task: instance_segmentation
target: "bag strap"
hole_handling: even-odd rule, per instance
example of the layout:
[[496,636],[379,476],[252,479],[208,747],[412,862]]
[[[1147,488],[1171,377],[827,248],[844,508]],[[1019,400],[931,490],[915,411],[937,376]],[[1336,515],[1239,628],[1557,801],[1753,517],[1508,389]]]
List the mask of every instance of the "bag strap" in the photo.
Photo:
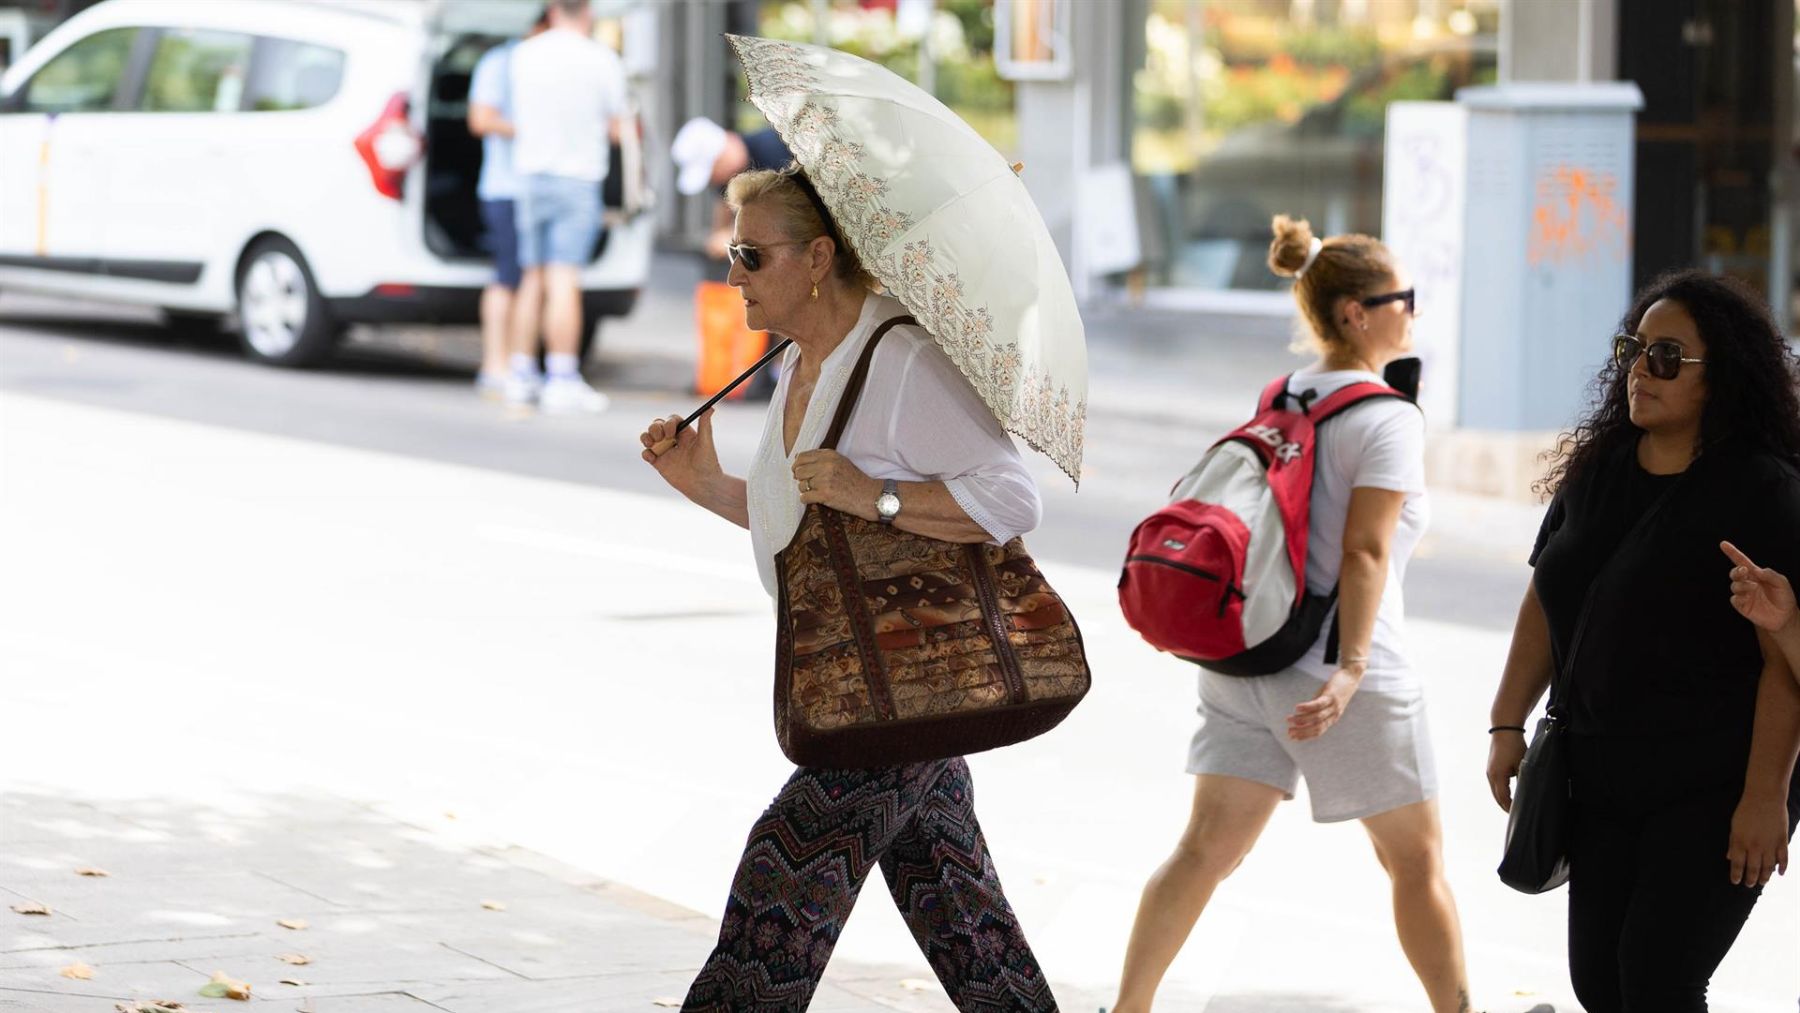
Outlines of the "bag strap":
[[1321,398],[1315,390],[1309,389],[1297,394],[1289,392],[1289,387],[1294,373],[1276,379],[1266,386],[1258,402],[1258,414],[1273,410],[1287,410],[1290,399],[1296,403],[1298,411],[1308,416],[1316,427],[1346,410],[1365,401],[1377,399],[1396,399],[1417,405],[1416,400],[1400,390],[1388,384],[1363,381],[1348,384]]
[[[1309,405],[1303,401],[1303,410],[1307,410],[1315,429],[1359,404],[1375,400],[1399,400],[1418,405],[1402,392],[1388,385],[1364,381],[1360,381],[1339,388],[1323,399]],[[1334,584],[1330,594],[1329,628],[1325,647],[1324,662],[1331,665],[1338,664],[1341,632],[1340,618],[1336,605],[1340,587]]]
[[1258,415],[1263,414],[1284,404],[1288,396],[1287,390],[1292,374],[1288,374],[1277,378],[1269,383],[1265,388],[1258,402]]
[[1591,611],[1599,596],[1602,580],[1624,554],[1626,549],[1647,530],[1651,521],[1671,499],[1673,493],[1684,484],[1683,480],[1701,463],[1697,459],[1686,472],[1659,495],[1637,520],[1590,581],[1571,639],[1569,650],[1553,674],[1546,706],[1546,715],[1560,720],[1562,716],[1559,704],[1566,695],[1568,681],[1588,624]]
[[819,449],[835,450],[849,417],[859,398],[867,376],[876,347],[888,331],[897,326],[917,324],[915,318],[909,315],[889,319],[880,324],[867,341],[860,355],[840,397],[832,423]]
[[1372,400],[1399,400],[1415,404],[1402,393],[1386,385],[1369,382],[1357,382],[1345,386],[1311,404],[1308,413],[1311,417],[1315,428],[1356,406]]

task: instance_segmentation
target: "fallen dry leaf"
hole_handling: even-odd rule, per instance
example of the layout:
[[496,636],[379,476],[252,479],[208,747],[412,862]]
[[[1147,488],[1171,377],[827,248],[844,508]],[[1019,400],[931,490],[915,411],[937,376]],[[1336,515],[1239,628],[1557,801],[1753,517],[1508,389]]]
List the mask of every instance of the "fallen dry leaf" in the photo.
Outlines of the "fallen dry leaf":
[[296,966],[304,966],[311,963],[310,958],[304,955],[296,953],[279,954],[277,959],[285,963]]
[[678,998],[670,997],[659,997],[652,1000],[653,1005],[660,1007],[677,1008],[681,1006],[682,1000]]
[[60,969],[61,976],[75,980],[91,980],[94,976],[94,968],[78,961]]
[[289,986],[302,987],[308,983],[298,979],[286,978],[280,980],[278,984]]
[[506,910],[505,904],[499,901],[493,900],[485,900],[481,902],[481,907],[487,910],[494,911],[502,911]]
[[14,912],[23,915],[31,915],[46,916],[51,914],[51,909],[40,903],[13,904],[11,908]]
[[137,1001],[115,1003],[115,1012],[120,1013],[198,1013],[198,1011],[190,1011],[182,1002],[171,1000],[139,1000]]
[[242,1001],[251,999],[251,987],[249,983],[231,978],[222,971],[216,971],[207,985],[203,986],[200,991],[201,996],[212,998],[226,998]]
[[304,919],[280,919],[275,923],[280,926],[292,930],[304,930],[308,928],[308,922]]
[[101,878],[109,877],[110,873],[106,870],[94,867],[80,867],[75,870],[75,874],[79,876]]

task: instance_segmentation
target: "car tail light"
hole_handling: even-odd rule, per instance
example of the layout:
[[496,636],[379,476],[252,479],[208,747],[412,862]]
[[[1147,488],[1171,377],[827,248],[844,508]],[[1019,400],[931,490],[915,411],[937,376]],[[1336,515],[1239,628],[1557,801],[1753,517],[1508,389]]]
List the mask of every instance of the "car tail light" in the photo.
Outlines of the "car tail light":
[[406,172],[420,159],[424,149],[424,139],[412,126],[409,119],[410,102],[404,92],[392,96],[378,119],[355,138],[354,146],[368,167],[374,187],[384,196],[399,201],[402,197],[402,186]]

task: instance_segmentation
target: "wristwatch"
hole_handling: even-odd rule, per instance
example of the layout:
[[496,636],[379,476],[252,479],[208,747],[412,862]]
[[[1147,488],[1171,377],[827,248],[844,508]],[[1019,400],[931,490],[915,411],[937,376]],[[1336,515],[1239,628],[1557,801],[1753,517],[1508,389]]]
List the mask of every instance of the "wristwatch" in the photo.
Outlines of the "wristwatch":
[[876,501],[876,508],[879,522],[883,524],[891,524],[901,509],[901,502],[897,492],[897,481],[892,479],[883,480],[882,491]]

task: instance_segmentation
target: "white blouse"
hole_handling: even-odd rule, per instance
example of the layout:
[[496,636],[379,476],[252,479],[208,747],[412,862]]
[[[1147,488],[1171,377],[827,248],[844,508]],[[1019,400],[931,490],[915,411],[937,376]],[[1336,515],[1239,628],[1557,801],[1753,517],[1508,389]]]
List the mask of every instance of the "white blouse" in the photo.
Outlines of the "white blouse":
[[[870,477],[908,482],[943,481],[957,504],[1000,545],[1033,529],[1041,518],[1041,504],[1035,483],[1010,438],[970,384],[923,327],[901,326],[891,329],[876,349],[859,401],[852,413],[836,449]],[[774,557],[792,541],[805,509],[791,471],[794,458],[822,443],[851,372],[872,332],[885,320],[909,313],[896,299],[870,294],[854,327],[824,362],[791,455],[782,446],[789,379],[800,351],[787,350],[759,446],[747,477],[750,530],[760,577],[771,598],[778,594]]]

